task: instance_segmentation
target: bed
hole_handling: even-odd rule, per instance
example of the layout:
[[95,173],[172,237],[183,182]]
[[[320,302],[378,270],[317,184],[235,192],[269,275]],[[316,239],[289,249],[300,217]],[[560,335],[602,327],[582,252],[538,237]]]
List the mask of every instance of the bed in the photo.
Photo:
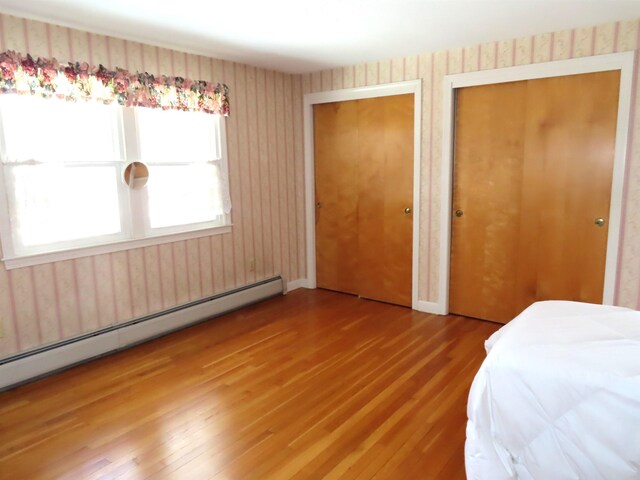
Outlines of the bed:
[[592,479],[613,480],[640,479],[640,312],[624,308],[562,301],[536,302],[486,341],[487,356],[472,384],[467,408],[468,418],[465,457],[468,480],[495,480],[512,479],[529,480]]

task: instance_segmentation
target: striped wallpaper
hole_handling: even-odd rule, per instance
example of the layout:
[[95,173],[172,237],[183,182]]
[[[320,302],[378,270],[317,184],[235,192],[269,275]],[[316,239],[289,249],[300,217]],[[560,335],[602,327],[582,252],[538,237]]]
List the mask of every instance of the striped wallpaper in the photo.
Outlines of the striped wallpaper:
[[[302,86],[301,77],[178,52],[0,14],[0,51],[10,49],[65,61],[72,60],[161,74],[176,75],[225,83],[229,86],[232,112],[227,124],[228,149],[233,228],[232,233],[7,271],[0,265],[0,320],[2,324],[1,357],[73,336],[279,274],[291,281],[305,276],[303,199]],[[249,268],[255,259],[255,269]]]
[[[9,49],[66,60],[85,60],[94,64],[223,82],[230,86],[232,114],[227,123],[228,148],[232,201],[233,233],[7,271],[0,265],[0,321],[4,330],[0,342],[0,357],[86,332],[278,274],[290,281],[305,277],[303,145],[302,136],[302,100],[305,93],[422,78],[423,82],[421,235],[419,285],[419,300],[436,301],[438,297],[438,261],[442,110],[441,86],[443,75],[639,49],[640,45],[640,21],[620,22],[489,43],[476,46],[350,66],[303,75],[289,75],[225,61],[193,55],[0,14],[0,50]],[[640,117],[638,84],[635,80],[623,219],[620,264],[616,303],[640,309]],[[255,258],[255,272],[249,267]]]
[[[470,47],[375,62],[321,71],[303,76],[303,93],[372,85],[421,78],[423,83],[421,192],[420,247],[419,300],[438,301],[438,288],[440,185],[442,118],[442,83],[444,75],[610,53],[636,50],[636,61],[640,44],[639,20],[600,25],[483,44]],[[616,304],[640,309],[640,117],[638,82],[634,79],[634,90],[628,162],[623,211],[623,229],[619,273],[616,290]]]

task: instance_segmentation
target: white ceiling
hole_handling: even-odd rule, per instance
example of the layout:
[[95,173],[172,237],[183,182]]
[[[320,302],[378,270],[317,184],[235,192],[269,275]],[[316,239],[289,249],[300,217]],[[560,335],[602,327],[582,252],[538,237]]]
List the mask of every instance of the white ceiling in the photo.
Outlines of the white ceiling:
[[385,59],[582,26],[589,26],[609,21],[640,18],[640,0],[225,0],[0,0],[0,11],[20,16],[161,46],[293,73],[300,73],[374,60]]

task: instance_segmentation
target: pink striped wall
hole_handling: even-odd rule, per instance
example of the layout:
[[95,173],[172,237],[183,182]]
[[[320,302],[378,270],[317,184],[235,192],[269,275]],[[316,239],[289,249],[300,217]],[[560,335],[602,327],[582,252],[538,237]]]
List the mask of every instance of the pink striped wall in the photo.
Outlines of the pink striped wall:
[[[419,299],[429,301],[438,301],[438,289],[440,182],[442,126],[442,83],[444,75],[543,62],[625,51],[637,51],[640,46],[640,28],[638,20],[634,20],[550,33],[413,56],[380,61],[315,72],[303,76],[303,93],[372,85],[421,78],[423,83],[421,210],[420,226],[421,236],[420,250],[422,257],[419,274]],[[621,305],[640,309],[640,124],[639,85],[636,80],[633,98],[631,136],[629,142],[628,171],[626,179],[619,275],[617,285],[616,302]]]
[[[0,14],[0,51],[9,49],[62,60],[86,61],[95,64],[222,82],[230,86],[232,110],[227,126],[233,229],[232,233],[8,271],[0,265],[0,357],[53,342],[279,274],[290,281],[305,277],[302,147],[302,82],[300,77],[84,32]],[[255,259],[255,272],[250,269],[251,259]]]
[[[278,274],[292,280],[305,277],[303,148],[302,135],[302,98],[305,93],[422,78],[423,82],[422,139],[421,262],[419,276],[419,299],[431,301],[438,300],[438,261],[442,112],[441,84],[444,74],[496,68],[639,49],[640,21],[620,22],[483,44],[476,46],[350,66],[299,76],[275,72],[18,18],[0,14],[0,50],[9,49],[66,60],[82,60],[130,69],[191,77],[227,83],[232,91],[232,111],[227,130],[234,228],[233,233],[9,271],[0,266],[0,357],[66,338]],[[634,82],[633,116],[625,190],[624,223],[616,303],[640,309],[640,126],[639,83]],[[255,272],[248,267],[255,258]]]

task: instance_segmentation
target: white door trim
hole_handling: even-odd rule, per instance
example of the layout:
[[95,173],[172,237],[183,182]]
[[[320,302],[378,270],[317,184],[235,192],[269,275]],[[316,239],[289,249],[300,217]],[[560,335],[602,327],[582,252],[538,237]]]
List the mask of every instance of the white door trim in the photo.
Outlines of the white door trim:
[[318,104],[404,94],[414,94],[414,149],[413,227],[412,266],[412,309],[418,309],[418,281],[419,247],[420,191],[421,104],[422,83],[420,79],[415,80],[371,86],[304,94],[304,141],[305,163],[305,204],[307,267],[307,278],[306,283],[309,288],[316,288],[315,213],[315,186],[313,128],[313,105]]
[[455,89],[465,87],[541,78],[616,70],[621,70],[616,137],[607,246],[603,303],[610,305],[614,302],[619,250],[623,193],[631,107],[633,72],[635,60],[635,52],[626,52],[550,62],[445,76],[443,84],[443,127],[440,230],[439,297],[435,313],[445,314],[449,312],[449,282],[452,192],[452,174],[454,147],[453,143],[454,127]]

